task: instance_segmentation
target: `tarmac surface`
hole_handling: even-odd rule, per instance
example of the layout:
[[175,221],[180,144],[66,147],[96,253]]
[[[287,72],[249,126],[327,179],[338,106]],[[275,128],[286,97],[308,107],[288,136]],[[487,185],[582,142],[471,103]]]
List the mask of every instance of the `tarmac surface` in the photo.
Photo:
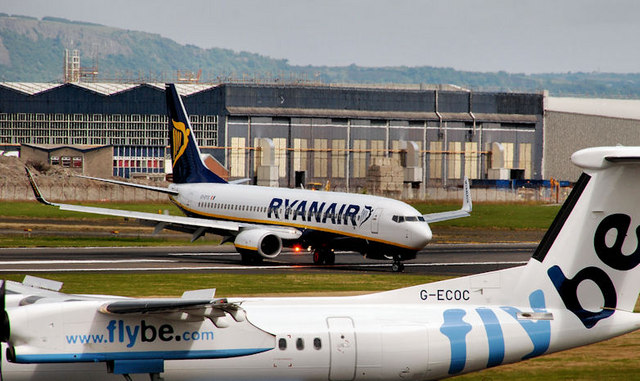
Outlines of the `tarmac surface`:
[[[134,272],[147,271],[170,272],[225,272],[244,273],[293,272],[368,273],[391,272],[391,261],[369,260],[358,253],[348,252],[337,252],[335,265],[313,265],[311,253],[305,252],[298,253],[286,250],[273,260],[266,260],[258,265],[243,265],[232,245],[217,246],[130,247],[32,248],[0,248],[0,273],[80,272]],[[512,267],[525,264],[531,256],[537,244],[527,243],[508,243],[504,244],[435,244],[429,245],[419,253],[416,259],[405,262],[405,273],[429,275],[468,275]]]

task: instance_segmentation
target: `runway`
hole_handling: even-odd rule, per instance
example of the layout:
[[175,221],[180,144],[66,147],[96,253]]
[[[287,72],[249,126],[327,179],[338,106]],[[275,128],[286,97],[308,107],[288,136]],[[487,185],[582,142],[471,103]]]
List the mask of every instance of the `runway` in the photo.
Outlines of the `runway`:
[[[0,249],[0,273],[80,272],[134,272],[147,271],[170,272],[230,272],[249,273],[302,271],[313,272],[391,272],[391,261],[370,260],[357,253],[349,252],[336,252],[336,265],[313,265],[311,254],[306,252],[298,253],[286,250],[273,260],[265,260],[262,264],[249,266],[240,263],[240,257],[231,245],[217,246],[143,247],[105,248],[101,247],[65,248],[8,248]],[[465,275],[501,269],[526,264],[537,244],[519,244],[461,244],[431,245],[421,251],[415,260],[405,262],[405,273],[410,274],[439,275]]]

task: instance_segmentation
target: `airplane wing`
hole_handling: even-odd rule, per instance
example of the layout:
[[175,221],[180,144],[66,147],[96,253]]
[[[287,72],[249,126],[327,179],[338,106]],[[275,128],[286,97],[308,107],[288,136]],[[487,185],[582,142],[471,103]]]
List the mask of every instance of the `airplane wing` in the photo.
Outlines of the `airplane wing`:
[[91,180],[98,181],[120,185],[150,190],[154,191],[168,194],[173,195],[178,195],[178,191],[172,189],[161,187],[157,187],[134,183],[107,179],[93,177],[81,175],[75,175],[75,177],[83,178]]
[[424,217],[426,222],[431,223],[443,221],[465,217],[468,217],[472,211],[472,202],[470,190],[469,181],[467,177],[464,178],[463,193],[463,204],[461,209],[453,211],[426,214],[422,216]]
[[[300,237],[301,232],[295,228],[263,225],[216,220],[200,218],[149,213],[87,206],[49,202],[42,195],[35,182],[29,169],[25,168],[32,188],[34,192],[36,199],[43,204],[57,207],[61,210],[112,216],[135,219],[143,224],[155,227],[154,234],[158,233],[163,229],[173,230],[192,234],[192,241],[194,241],[208,232],[210,233],[224,235],[234,235],[244,230],[259,228],[268,230],[282,239],[292,240]],[[114,180],[113,183],[119,183]]]

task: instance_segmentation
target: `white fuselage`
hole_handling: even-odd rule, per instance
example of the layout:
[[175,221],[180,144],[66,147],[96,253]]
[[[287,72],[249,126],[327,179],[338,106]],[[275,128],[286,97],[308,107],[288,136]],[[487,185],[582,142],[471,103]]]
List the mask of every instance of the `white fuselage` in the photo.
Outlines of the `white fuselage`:
[[[180,194],[171,199],[189,215],[210,218],[265,225],[287,226],[299,229],[326,233],[369,241],[404,249],[417,251],[423,248],[432,238],[431,230],[418,211],[404,202],[376,196],[335,192],[326,192],[297,189],[277,188],[248,185],[220,184],[191,184],[175,185],[171,188],[179,190]],[[406,217],[399,222],[393,220],[394,216]]]
[[[400,302],[378,300],[375,294],[358,297],[331,298],[256,298],[239,300],[251,325],[230,321],[227,327],[218,328],[208,319],[198,322],[182,322],[178,320],[155,320],[151,314],[124,318],[96,313],[94,305],[91,330],[78,322],[88,320],[80,311],[66,319],[61,332],[51,332],[52,323],[46,334],[49,341],[61,340],[54,348],[70,357],[108,347],[91,342],[98,336],[102,342],[111,340],[108,349],[133,358],[139,352],[186,353],[194,359],[164,360],[163,380],[426,380],[440,379],[600,340],[602,335],[586,331],[579,325],[566,324],[574,318],[567,310],[546,310],[552,320],[522,320],[516,316],[516,311],[531,310],[528,306],[489,307],[464,303],[475,297],[461,289],[443,289],[441,294],[435,289],[414,288],[413,297],[400,298]],[[106,374],[106,363],[18,364],[2,362],[3,380],[121,380],[122,375]],[[606,334],[621,334],[637,327],[639,317],[620,312]],[[238,356],[227,358],[197,358],[201,352],[208,356],[213,352]],[[134,380],[148,380],[147,374],[131,374]],[[248,350],[247,355],[239,356],[238,351]],[[435,294],[425,298],[425,292]]]

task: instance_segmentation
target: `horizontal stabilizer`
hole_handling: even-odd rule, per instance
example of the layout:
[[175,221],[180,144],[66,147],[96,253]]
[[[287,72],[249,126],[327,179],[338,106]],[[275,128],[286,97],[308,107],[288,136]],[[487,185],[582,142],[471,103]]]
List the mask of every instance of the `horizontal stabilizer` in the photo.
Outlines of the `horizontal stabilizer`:
[[146,299],[124,300],[112,302],[105,304],[100,307],[100,312],[107,314],[127,314],[150,313],[169,312],[182,311],[195,308],[215,307],[222,308],[228,306],[227,300],[224,298],[211,300],[209,299],[200,300],[180,299]]

